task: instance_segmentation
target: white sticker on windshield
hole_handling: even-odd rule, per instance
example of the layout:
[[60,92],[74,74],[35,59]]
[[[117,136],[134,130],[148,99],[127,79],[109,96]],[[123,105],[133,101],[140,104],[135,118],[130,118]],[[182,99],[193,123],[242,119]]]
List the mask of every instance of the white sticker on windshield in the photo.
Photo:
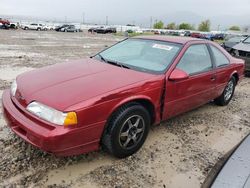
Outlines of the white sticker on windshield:
[[166,50],[170,51],[173,47],[165,45],[159,44],[155,44],[151,47],[160,49],[165,50]]

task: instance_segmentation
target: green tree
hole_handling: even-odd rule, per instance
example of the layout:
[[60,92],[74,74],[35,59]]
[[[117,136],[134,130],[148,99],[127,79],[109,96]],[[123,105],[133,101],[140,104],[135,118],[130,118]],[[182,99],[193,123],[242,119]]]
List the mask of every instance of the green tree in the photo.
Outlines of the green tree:
[[232,26],[228,29],[231,30],[236,31],[240,31],[241,30],[239,26],[234,26],[236,25]]
[[179,29],[188,30],[194,30],[194,26],[190,25],[192,24],[186,23],[182,23],[179,25]]
[[171,23],[169,23],[166,28],[166,29],[175,30],[177,27],[175,23],[173,22]]
[[159,22],[155,22],[154,27],[153,25],[154,29],[163,29],[164,27],[164,23],[161,21],[157,21]]
[[201,31],[207,32],[211,30],[210,29],[211,24],[210,20],[204,20],[206,21],[202,21],[199,25],[198,30]]

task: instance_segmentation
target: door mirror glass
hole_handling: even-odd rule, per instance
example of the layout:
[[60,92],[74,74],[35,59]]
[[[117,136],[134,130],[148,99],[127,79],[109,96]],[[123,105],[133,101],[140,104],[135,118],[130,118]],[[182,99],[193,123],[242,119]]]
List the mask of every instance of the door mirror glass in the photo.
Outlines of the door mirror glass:
[[171,73],[171,74],[169,78],[170,81],[178,81],[185,80],[189,78],[189,75],[184,71],[177,68]]

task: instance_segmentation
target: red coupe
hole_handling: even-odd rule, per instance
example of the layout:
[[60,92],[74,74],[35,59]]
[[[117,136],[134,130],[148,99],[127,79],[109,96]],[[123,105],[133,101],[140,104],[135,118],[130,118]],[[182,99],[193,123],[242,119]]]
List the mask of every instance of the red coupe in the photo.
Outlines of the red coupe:
[[51,66],[28,72],[17,77],[10,89],[3,91],[3,104],[4,114],[11,129],[19,136],[31,144],[47,152],[63,156],[80,154],[96,150],[101,146],[115,156],[120,158],[128,156],[138,151],[147,137],[150,126],[205,104],[212,100],[219,105],[227,105],[233,96],[236,84],[243,78],[244,68],[244,61],[231,56],[221,47],[215,43],[199,39],[180,37],[150,36],[126,39],[90,58]]

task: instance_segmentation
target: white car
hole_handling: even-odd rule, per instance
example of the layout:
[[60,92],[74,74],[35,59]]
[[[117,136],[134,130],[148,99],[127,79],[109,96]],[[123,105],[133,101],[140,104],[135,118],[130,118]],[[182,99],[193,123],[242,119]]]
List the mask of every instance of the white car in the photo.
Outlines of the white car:
[[135,33],[139,34],[143,34],[143,30],[136,30]]
[[22,24],[22,29],[27,30],[36,30],[40,31],[43,30],[43,25],[42,24],[32,23],[31,24],[23,25]]

